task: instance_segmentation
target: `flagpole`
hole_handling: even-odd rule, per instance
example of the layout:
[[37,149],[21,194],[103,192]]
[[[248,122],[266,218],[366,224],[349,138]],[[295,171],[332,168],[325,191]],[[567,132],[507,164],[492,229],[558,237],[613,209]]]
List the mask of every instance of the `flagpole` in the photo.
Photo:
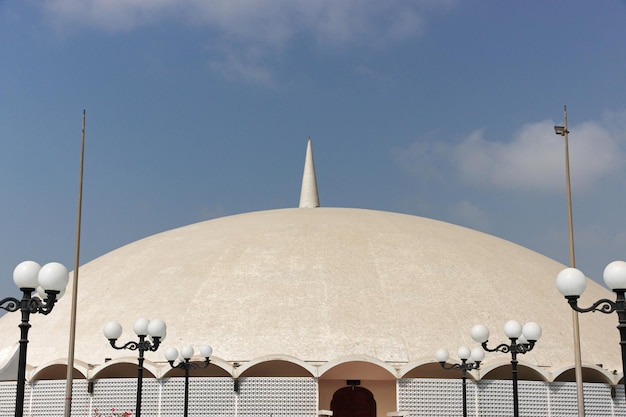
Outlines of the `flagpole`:
[[[566,106],[564,106],[564,127],[555,126],[555,133],[564,137],[565,151],[566,185],[568,216],[569,246],[570,267],[575,269],[575,262],[574,239],[573,227],[572,204],[570,178],[569,155],[567,112]],[[575,374],[577,391],[578,417],[585,417],[581,355],[579,323],[579,312],[572,310],[572,316],[574,340],[575,368]]]
[[64,417],[70,417],[71,413],[72,392],[73,384],[74,357],[76,325],[77,298],[79,267],[80,239],[81,225],[82,203],[83,173],[85,138],[85,127],[86,111],[83,109],[82,125],[80,165],[79,179],[78,200],[75,247],[74,270],[73,275],[72,298],[71,314],[69,342],[67,366],[66,387]]

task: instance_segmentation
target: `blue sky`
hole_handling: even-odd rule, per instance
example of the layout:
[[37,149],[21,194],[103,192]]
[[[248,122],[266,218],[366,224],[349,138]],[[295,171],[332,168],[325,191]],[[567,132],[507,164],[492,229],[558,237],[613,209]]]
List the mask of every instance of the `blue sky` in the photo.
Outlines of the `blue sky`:
[[129,242],[179,226],[235,213],[297,206],[307,137],[312,137],[321,206],[371,208],[419,215],[471,227],[515,242],[565,263],[569,263],[563,138],[554,134],[553,125],[563,123],[563,104],[568,106],[569,135],[577,266],[598,281],[607,262],[626,258],[625,184],[626,136],[626,2],[617,0],[504,2],[499,0],[277,0],[273,1],[129,0],[0,0],[0,236],[0,289],[5,296],[18,294],[11,280],[13,267],[26,258],[43,263],[58,260],[73,268],[82,111],[87,111],[81,264]]

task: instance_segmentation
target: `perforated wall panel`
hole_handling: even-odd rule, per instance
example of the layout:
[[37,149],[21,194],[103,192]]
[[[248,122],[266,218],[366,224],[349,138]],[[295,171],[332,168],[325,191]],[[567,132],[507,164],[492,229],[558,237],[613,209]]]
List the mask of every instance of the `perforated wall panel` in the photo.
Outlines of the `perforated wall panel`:
[[240,379],[239,383],[240,389],[237,399],[237,416],[245,417],[296,416],[306,416],[315,417],[317,413],[317,384],[314,378],[299,377],[285,378],[249,377]]
[[[31,384],[27,384],[24,409],[25,415],[37,417],[63,416],[65,408],[66,380],[44,380],[42,381],[37,381]],[[72,404],[71,402],[72,415],[83,416],[88,415],[89,411],[89,395],[87,391],[87,380],[73,380],[72,391]]]
[[[65,408],[65,400],[66,380],[45,380],[32,383],[26,383],[25,388],[24,411],[24,416],[63,416]],[[89,412],[89,403],[90,399],[87,390],[87,380],[73,380],[72,416],[87,416]],[[14,416],[15,412],[16,382],[0,382],[0,417],[10,416]]]
[[[88,380],[73,380],[72,399],[71,405],[72,415],[79,416],[88,416],[91,409],[91,396],[88,391]],[[65,389],[65,381],[61,381],[61,382]],[[50,382],[58,382],[56,381],[47,381]],[[64,396],[65,398],[65,391]]]
[[[235,416],[235,393],[233,389],[233,379],[229,377],[217,377],[211,378],[199,377],[189,378],[189,389],[188,393],[189,399],[188,412],[190,417],[211,416]],[[162,381],[162,389],[161,412],[161,417],[179,417],[183,415],[184,401],[184,378],[172,378]]]
[[0,382],[0,417],[9,416],[14,416],[15,405],[16,389],[16,382],[10,382]]
[[[58,383],[61,381],[39,381],[33,384],[27,384],[24,409],[30,411],[27,415],[46,417],[53,415],[61,415],[64,413],[65,383]],[[29,405],[27,409],[27,404]]]
[[[477,383],[479,394],[479,411],[481,416],[490,417],[499,417],[513,414],[513,386],[512,381],[505,381],[483,380]],[[519,413],[520,417],[526,417],[547,416],[549,408],[548,399],[548,384],[543,382],[533,381],[518,381],[518,397]]]
[[[317,413],[317,385],[315,378],[263,378],[259,377],[241,378],[239,382],[239,393],[234,392],[233,379],[228,377],[195,377],[189,379],[189,415],[196,417],[267,417],[271,416],[292,417],[314,417]],[[462,386],[460,380],[440,379],[400,379],[398,383],[398,409],[412,416],[450,417],[462,415]],[[101,379],[93,382],[93,393],[89,394],[87,380],[73,380],[72,417],[121,417],[125,411],[134,413],[137,384],[136,378],[120,379]],[[546,383],[531,381],[519,381],[520,417],[569,417],[577,415],[576,384],[571,382]],[[512,415],[512,381],[467,380],[467,404],[468,416],[497,417]],[[184,378],[157,380],[150,378],[143,380],[142,417],[181,417],[183,404]],[[30,417],[62,417],[64,412],[65,380],[27,383],[23,415]],[[606,384],[584,384],[585,410],[587,417],[614,417],[626,415],[626,402],[623,385],[612,387]],[[12,417],[14,413],[16,385],[13,381],[0,382],[0,417]]]
[[485,380],[480,381],[479,390],[479,408],[483,417],[501,417],[507,415],[513,415],[512,385],[511,381],[492,381]]
[[[462,415],[463,404],[462,399],[462,384],[461,380],[444,379],[402,379],[398,381],[399,399],[399,410],[405,412],[409,412],[411,416],[419,416],[450,417]],[[468,415],[474,415],[476,406],[476,384],[469,379],[466,384]]]
[[[459,387],[454,380],[410,379],[401,379],[398,383],[399,410],[408,413],[410,417],[425,416],[461,416],[462,396]],[[524,417],[548,416],[553,417],[570,417],[578,415],[577,407],[576,384],[571,382],[562,382],[548,383],[536,381],[518,381],[519,416]],[[467,406],[468,416],[495,417],[513,415],[513,400],[512,381],[490,380],[475,381],[467,382],[468,395]],[[611,387],[606,384],[584,384],[585,411],[586,417],[609,417],[626,415],[623,386]],[[613,391],[615,399],[611,397]]]
[[573,416],[578,414],[577,409],[577,400],[576,385],[572,383],[556,382],[551,384],[549,392],[550,392],[550,404],[554,417],[560,417]]
[[[583,388],[585,409],[585,417],[602,417],[606,415],[606,410],[611,410],[613,407],[613,402],[611,398],[611,387],[604,384],[583,384]],[[622,412],[616,415],[624,415]]]
[[618,385],[620,386],[615,387],[615,400],[614,398],[615,415],[623,416],[626,415],[626,401],[624,388],[623,384]]
[[[116,378],[112,379],[102,379],[94,381],[93,390],[93,397],[91,405],[92,416],[97,417],[109,416],[113,413],[134,412],[136,407],[137,380],[128,378]],[[152,379],[144,379],[142,385],[142,415],[156,415],[155,406],[150,402],[155,402],[153,391],[155,390],[156,381]]]

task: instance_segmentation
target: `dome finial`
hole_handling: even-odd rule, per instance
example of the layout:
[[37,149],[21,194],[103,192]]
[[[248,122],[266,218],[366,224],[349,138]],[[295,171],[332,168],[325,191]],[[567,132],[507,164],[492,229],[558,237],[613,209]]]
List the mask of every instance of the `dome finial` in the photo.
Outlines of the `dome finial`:
[[312,151],[311,138],[308,138],[302,184],[299,208],[313,208],[320,207],[314,164]]

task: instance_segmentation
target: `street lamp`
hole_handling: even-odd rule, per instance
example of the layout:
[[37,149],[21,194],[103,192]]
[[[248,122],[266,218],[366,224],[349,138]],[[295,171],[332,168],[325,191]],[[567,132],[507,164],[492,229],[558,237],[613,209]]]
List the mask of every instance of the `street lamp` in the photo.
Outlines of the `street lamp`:
[[605,299],[598,300],[588,308],[582,308],[578,306],[577,301],[586,288],[587,282],[583,273],[579,270],[575,268],[567,268],[563,270],[557,275],[556,282],[557,289],[567,300],[571,308],[576,311],[582,313],[598,311],[607,314],[617,312],[619,325],[617,327],[620,334],[620,340],[622,360],[622,369],[624,377],[624,386],[626,395],[626,301],[625,297],[626,289],[626,262],[622,261],[615,261],[608,264],[605,268],[603,274],[604,282],[612,291],[616,293],[616,301]]
[[453,364],[446,368],[446,362],[449,357],[448,351],[445,349],[439,349],[435,355],[442,368],[448,370],[460,370],[462,373],[462,388],[463,410],[463,417],[467,417],[467,404],[466,381],[466,374],[468,370],[480,369],[480,363],[484,358],[484,350],[481,348],[475,348],[471,350],[467,347],[460,347],[457,352],[458,356],[461,360],[461,364]]
[[[15,413],[15,417],[22,417],[25,391],[25,380],[28,333],[31,326],[29,322],[30,314],[34,313],[49,314],[52,310],[56,302],[62,295],[69,280],[69,273],[65,266],[56,262],[48,263],[42,267],[34,261],[24,261],[15,268],[13,274],[14,283],[23,293],[21,300],[12,297],[8,297],[0,301],[0,308],[10,312],[21,311],[19,353]],[[32,297],[33,291],[37,291],[38,297]]]
[[179,357],[179,351],[175,348],[171,347],[166,350],[164,355],[172,368],[176,368],[183,369],[185,381],[184,388],[184,417],[188,417],[188,403],[189,381],[189,375],[190,369],[200,369],[208,367],[210,363],[210,357],[212,353],[212,347],[205,345],[200,348],[201,355],[205,358],[204,363],[200,364],[190,361],[194,354],[194,350],[192,346],[186,346],[181,349],[180,356],[182,359],[178,364],[174,365],[174,361]]
[[[166,323],[159,319],[148,320],[144,318],[140,318],[134,324],[134,332],[139,338],[139,342],[131,341],[121,346],[116,346],[116,340],[122,335],[122,326],[117,322],[113,321],[106,324],[103,329],[104,335],[109,341],[112,347],[119,350],[124,349],[135,350],[139,350],[138,365],[138,372],[137,391],[136,408],[135,412],[137,417],[141,417],[141,407],[142,385],[144,354],[145,351],[156,351],[166,335]],[[150,336],[153,342],[146,340],[146,336]]]
[[471,335],[472,339],[481,344],[484,350],[490,352],[495,352],[510,353],[511,357],[513,392],[514,417],[519,417],[518,388],[517,354],[524,354],[530,351],[534,348],[536,342],[540,337],[542,332],[541,328],[537,323],[529,322],[523,325],[513,319],[505,323],[504,330],[505,334],[510,340],[510,344],[503,343],[492,349],[487,347],[489,332],[488,328],[482,324],[476,325],[471,329]]

